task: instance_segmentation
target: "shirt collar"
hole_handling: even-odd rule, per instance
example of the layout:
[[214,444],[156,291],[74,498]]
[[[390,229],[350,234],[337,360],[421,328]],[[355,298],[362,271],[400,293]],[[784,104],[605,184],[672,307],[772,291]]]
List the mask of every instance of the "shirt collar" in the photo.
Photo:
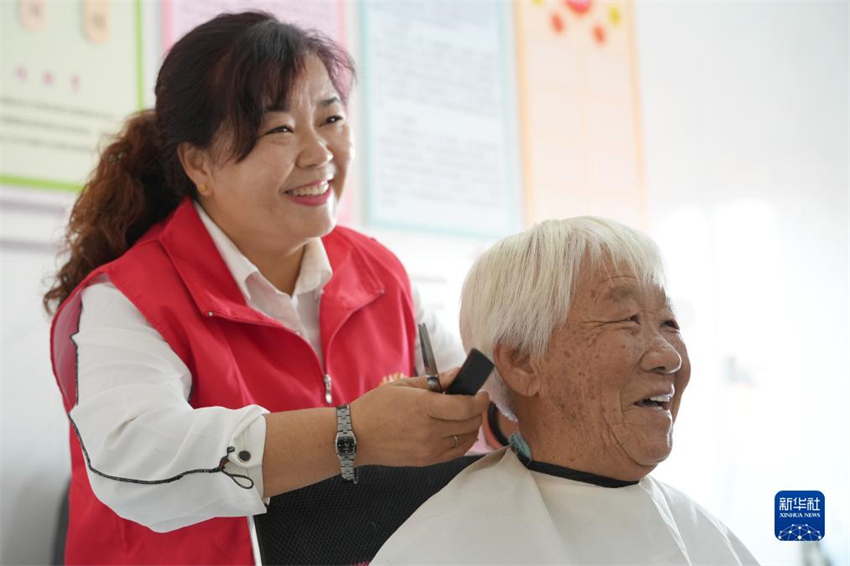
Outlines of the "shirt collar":
[[312,238],[307,242],[302,260],[301,269],[294,290],[294,294],[298,295],[311,292],[322,289],[332,276],[333,272],[326,250],[320,238]]
[[[272,284],[265,278],[259,270],[238,248],[215,222],[211,218],[197,201],[193,201],[193,205],[246,301],[250,301],[252,296],[248,282],[253,277],[273,288]],[[333,272],[324,246],[320,238],[311,238],[306,244],[300,272],[295,285],[293,295],[298,295],[322,289],[332,276]]]

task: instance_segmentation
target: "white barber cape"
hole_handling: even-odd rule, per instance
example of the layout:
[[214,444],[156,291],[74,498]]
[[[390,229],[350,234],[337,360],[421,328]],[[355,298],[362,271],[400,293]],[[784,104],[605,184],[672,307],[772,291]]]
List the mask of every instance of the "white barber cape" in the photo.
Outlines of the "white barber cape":
[[[648,476],[637,482],[622,482],[533,461],[529,470],[511,449],[503,449],[486,456],[464,470],[442,490],[417,510],[383,546],[371,564],[444,564],[448,563],[583,564],[757,564],[756,560],[728,528],[684,494]],[[603,484],[628,484],[618,487],[605,487],[588,482]]]

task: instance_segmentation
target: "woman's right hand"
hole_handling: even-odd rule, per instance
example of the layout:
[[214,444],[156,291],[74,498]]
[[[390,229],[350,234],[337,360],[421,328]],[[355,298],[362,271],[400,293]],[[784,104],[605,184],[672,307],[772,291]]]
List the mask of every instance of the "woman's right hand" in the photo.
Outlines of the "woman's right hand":
[[[475,396],[457,395],[445,395],[428,391],[426,377],[415,377],[397,380],[368,392],[350,404],[352,425],[358,443],[355,465],[424,466],[446,461],[463,456],[476,441],[483,416],[489,405],[489,394],[480,390]],[[440,374],[440,381],[444,391],[458,374],[458,368]]]

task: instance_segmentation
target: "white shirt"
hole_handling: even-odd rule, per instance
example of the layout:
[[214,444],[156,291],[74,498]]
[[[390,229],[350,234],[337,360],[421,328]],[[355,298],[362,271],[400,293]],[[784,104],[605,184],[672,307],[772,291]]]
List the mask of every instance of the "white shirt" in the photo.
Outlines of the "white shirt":
[[[216,517],[246,516],[265,512],[262,477],[266,409],[255,404],[234,410],[219,407],[193,408],[188,402],[193,379],[187,367],[132,303],[105,276],[83,290],[79,332],[72,337],[78,351],[78,404],[70,411],[92,466],[99,474],[87,468],[92,489],[98,498],[122,517],[139,523],[159,532],[166,532]],[[196,203],[197,211],[249,306],[271,317],[305,337],[322,359],[319,335],[319,306],[322,289],[332,276],[332,269],[320,238],[308,242],[300,271],[292,296],[277,290]],[[461,364],[465,355],[459,343],[423,306],[415,287],[413,293],[416,320],[427,324],[438,365],[445,370]],[[224,470],[229,474],[249,476],[255,486],[249,490],[227,475],[219,473],[194,473],[181,476],[185,471],[215,468],[230,446],[235,447]],[[421,373],[423,360],[416,340],[416,370]],[[237,455],[246,450],[252,457],[243,463]],[[126,479],[160,482],[143,484],[134,483]]]
[[636,484],[623,487],[604,487],[527,469],[510,448],[486,456],[465,469],[442,490],[417,510],[383,546],[371,564],[446,564],[450,563],[503,564],[609,564],[720,565],[757,564],[756,560],[728,528],[683,493],[648,476]]

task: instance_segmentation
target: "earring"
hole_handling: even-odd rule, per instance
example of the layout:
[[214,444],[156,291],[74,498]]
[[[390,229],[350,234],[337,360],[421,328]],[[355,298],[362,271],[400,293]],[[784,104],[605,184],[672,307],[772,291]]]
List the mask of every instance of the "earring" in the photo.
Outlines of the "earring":
[[204,195],[206,195],[208,188],[206,184],[201,184],[197,186],[197,190],[199,194]]

